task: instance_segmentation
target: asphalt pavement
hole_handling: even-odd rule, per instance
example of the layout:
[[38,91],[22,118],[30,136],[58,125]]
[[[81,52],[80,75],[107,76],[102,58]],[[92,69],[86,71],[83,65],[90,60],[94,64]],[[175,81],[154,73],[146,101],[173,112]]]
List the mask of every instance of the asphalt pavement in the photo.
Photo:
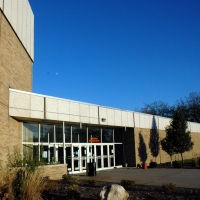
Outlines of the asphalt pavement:
[[165,183],[172,183],[176,184],[177,187],[192,188],[199,188],[200,190],[200,169],[186,169],[164,168],[150,168],[146,169],[130,168],[114,168],[116,169],[112,169],[97,171],[97,176],[86,176],[86,173],[77,174],[72,176],[77,176],[81,179],[94,179],[100,181],[112,182],[119,183],[122,179],[131,180],[135,180],[137,185],[138,184],[151,185],[155,185],[160,186]]

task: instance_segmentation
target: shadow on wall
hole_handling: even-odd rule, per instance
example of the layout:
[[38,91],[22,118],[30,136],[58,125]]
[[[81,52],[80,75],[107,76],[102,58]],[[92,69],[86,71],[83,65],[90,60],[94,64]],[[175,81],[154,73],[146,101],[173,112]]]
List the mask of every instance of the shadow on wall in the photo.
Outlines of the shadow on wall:
[[[139,134],[139,145],[138,149],[140,160],[142,163],[145,163],[147,159],[147,155],[148,157],[147,153],[146,144],[145,144],[143,136],[141,132]],[[140,165],[141,164],[138,164],[138,168]]]
[[150,131],[150,135],[149,146],[151,154],[155,159],[155,163],[156,161],[156,157],[158,156],[160,149],[159,137],[158,130],[155,118],[155,116],[153,116],[152,123],[152,127]]

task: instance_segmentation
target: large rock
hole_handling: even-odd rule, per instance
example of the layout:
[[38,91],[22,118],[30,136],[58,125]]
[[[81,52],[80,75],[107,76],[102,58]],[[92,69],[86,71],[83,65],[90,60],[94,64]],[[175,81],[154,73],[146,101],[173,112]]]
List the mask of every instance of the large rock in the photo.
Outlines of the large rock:
[[100,193],[100,198],[98,199],[103,200],[127,200],[129,196],[128,192],[121,186],[116,184],[112,184],[111,186],[104,186],[102,189]]

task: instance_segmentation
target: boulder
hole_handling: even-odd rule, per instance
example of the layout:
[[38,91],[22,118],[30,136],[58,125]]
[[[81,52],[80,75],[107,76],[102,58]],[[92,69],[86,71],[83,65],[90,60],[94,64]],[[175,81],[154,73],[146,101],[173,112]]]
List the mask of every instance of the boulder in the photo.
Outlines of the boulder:
[[116,184],[112,184],[111,186],[104,186],[101,191],[99,195],[99,199],[102,200],[127,200],[129,196],[128,192],[121,186]]

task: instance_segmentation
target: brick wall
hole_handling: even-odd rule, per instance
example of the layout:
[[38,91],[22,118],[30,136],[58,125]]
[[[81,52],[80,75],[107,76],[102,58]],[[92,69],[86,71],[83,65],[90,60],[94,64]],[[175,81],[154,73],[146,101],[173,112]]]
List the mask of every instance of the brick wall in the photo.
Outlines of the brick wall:
[[[159,164],[163,163],[170,162],[170,157],[167,153],[162,150],[161,145],[160,146],[160,150],[158,155],[156,158],[156,160],[151,154],[151,152],[149,147],[150,135],[151,130],[149,129],[135,128],[134,131],[135,136],[136,152],[136,164],[141,164],[141,163],[138,150],[139,146],[139,133],[140,135],[140,132],[144,139],[144,141],[146,145],[147,158],[146,162],[149,164],[151,161],[155,161]],[[200,157],[200,150],[198,144],[199,146],[200,140],[200,134],[198,133],[191,133],[192,139],[193,143],[194,141],[194,146],[192,150],[183,154],[183,158],[186,159],[190,159],[196,157]],[[164,138],[166,134],[164,130],[157,130],[159,135],[159,141]],[[172,158],[173,162],[175,160],[181,160],[181,155],[179,154],[175,154]]]
[[32,61],[19,40],[12,28],[0,10],[0,113],[1,111],[0,118],[0,161],[5,161],[8,150],[8,148],[12,149],[12,147],[17,145],[21,149],[22,136],[21,129],[21,123],[10,117],[8,112],[9,96],[9,86],[16,89],[32,92],[32,66],[33,62]]
[[60,164],[58,165],[45,165],[44,168],[44,176],[49,176],[49,178],[53,180],[57,180],[62,179],[62,175],[65,174],[67,174],[67,164]]

